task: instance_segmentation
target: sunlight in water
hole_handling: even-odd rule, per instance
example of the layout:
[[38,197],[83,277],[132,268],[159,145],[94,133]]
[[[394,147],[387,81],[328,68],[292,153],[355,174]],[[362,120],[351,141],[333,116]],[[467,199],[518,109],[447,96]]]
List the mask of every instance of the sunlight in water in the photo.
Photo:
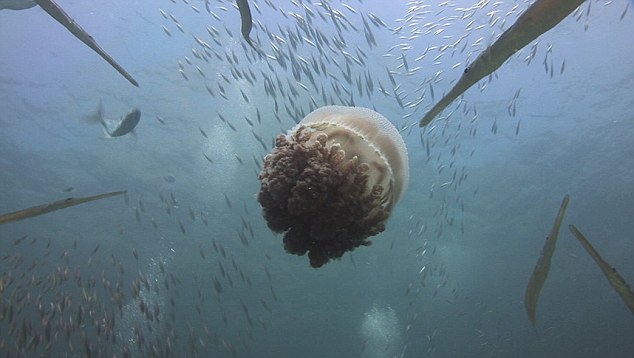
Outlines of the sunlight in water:
[[375,303],[371,309],[364,314],[360,329],[360,335],[364,342],[364,348],[363,357],[372,358],[396,357],[402,344],[402,336],[398,318],[394,309],[389,304],[381,308]]

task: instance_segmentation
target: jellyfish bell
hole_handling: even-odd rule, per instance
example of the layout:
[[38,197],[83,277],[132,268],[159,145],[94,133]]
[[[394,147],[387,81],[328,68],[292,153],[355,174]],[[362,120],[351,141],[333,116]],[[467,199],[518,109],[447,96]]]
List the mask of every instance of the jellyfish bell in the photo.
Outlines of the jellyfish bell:
[[261,184],[258,199],[269,228],[276,232],[284,232],[284,247],[287,252],[298,255],[308,254],[311,266],[316,268],[360,246],[369,246],[371,242],[368,237],[376,235],[384,230],[386,221],[407,187],[409,178],[408,158],[406,147],[396,128],[382,115],[372,110],[360,107],[326,106],[311,112],[287,134],[277,136],[274,150],[265,157],[263,168],[259,176]]
[[409,178],[408,156],[405,144],[397,129],[383,116],[377,112],[367,108],[359,107],[333,106],[324,106],[310,113],[299,123],[295,130],[302,125],[328,135],[327,146],[338,143],[346,153],[347,159],[357,156],[360,163],[367,163],[370,167],[370,184],[379,184],[394,190],[390,195],[393,200],[389,202],[392,205],[399,201],[408,184]]

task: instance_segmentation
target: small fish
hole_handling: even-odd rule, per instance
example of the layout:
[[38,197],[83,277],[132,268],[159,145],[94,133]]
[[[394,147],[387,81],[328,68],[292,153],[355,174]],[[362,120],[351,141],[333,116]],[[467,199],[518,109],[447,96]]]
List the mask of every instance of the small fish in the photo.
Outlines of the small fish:
[[225,193],[223,193],[225,201],[227,205],[230,209],[232,208],[232,204],[227,194]]
[[628,10],[630,3],[629,1],[626,5],[626,6],[620,17],[620,21],[622,21],[626,14]]
[[222,256],[222,257],[226,259],[226,252],[223,245],[219,243],[218,245],[220,252]]
[[218,294],[222,294],[223,288],[221,284],[217,278],[216,277],[212,277],[212,281],[214,289]]
[[246,101],[244,102],[250,103],[248,96],[246,95],[242,89],[240,89],[241,94],[243,98]]
[[205,85],[208,92],[212,97],[215,96],[213,90],[207,85]]
[[100,122],[108,136],[113,137],[118,137],[123,136],[131,132],[136,127],[140,120],[141,116],[140,110],[136,108],[133,109],[120,120],[118,121],[106,119],[103,116],[103,103],[100,101],[95,114],[88,118]]
[[205,74],[202,69],[198,66],[197,65],[195,66],[198,72],[201,76],[202,77],[206,79],[207,78]]
[[20,239],[15,240],[13,244],[15,246],[19,244],[23,241],[29,236],[27,235],[22,236]]
[[172,35],[168,28],[163,25],[162,28],[165,33],[170,37],[172,36]]
[[634,314],[634,293],[622,277],[617,273],[616,269],[606,262],[583,235],[579,231],[574,225],[569,225],[569,229],[594,260],[597,264],[611,285],[621,297],[632,313]]
[[189,79],[185,72],[181,69],[179,69],[179,72],[184,79],[188,81],[189,81]]
[[547,238],[535,267],[529,281],[525,294],[524,304],[531,323],[535,328],[536,314],[536,308],[541,290],[543,287],[549,271],[552,257],[556,247],[556,243],[560,227],[564,217],[569,200],[569,195],[565,194],[551,231]]
[[127,193],[127,191],[116,191],[93,196],[74,198],[69,198],[37,206],[2,215],[0,215],[0,224],[21,220],[45,214],[54,211],[78,205],[84,203]]

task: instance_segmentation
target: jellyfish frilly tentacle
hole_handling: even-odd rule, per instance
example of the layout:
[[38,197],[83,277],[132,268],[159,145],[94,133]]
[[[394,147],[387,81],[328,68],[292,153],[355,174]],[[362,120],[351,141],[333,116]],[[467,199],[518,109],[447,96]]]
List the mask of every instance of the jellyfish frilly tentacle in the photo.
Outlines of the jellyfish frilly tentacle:
[[270,229],[276,232],[285,232],[284,245],[287,252],[298,255],[308,254],[311,266],[318,267],[360,246],[367,246],[372,243],[367,238],[382,232],[395,204],[402,196],[408,184],[408,161],[405,145],[398,132],[389,121],[379,114],[369,109],[357,107],[327,106],[311,113],[286,135],[279,135],[276,140],[276,148],[265,158],[264,165],[259,177],[261,184],[258,200],[262,206],[264,216]]

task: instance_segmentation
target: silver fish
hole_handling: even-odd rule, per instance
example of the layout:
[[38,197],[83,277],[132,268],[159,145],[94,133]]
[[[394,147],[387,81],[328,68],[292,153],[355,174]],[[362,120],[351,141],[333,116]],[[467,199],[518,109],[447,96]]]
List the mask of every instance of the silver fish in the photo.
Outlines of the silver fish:
[[502,34],[497,41],[483,51],[472,64],[467,67],[461,77],[451,90],[420,120],[419,126],[424,126],[428,124],[444,109],[473,85],[496,70],[511,56],[528,44],[555,26],[576,9],[585,0],[537,0],[522,13],[513,25]]
[[103,116],[103,105],[101,101],[98,106],[97,110],[93,118],[99,121],[108,135],[108,136],[113,137],[119,137],[127,134],[133,130],[140,121],[141,113],[138,108],[134,108],[119,121],[105,119]]

